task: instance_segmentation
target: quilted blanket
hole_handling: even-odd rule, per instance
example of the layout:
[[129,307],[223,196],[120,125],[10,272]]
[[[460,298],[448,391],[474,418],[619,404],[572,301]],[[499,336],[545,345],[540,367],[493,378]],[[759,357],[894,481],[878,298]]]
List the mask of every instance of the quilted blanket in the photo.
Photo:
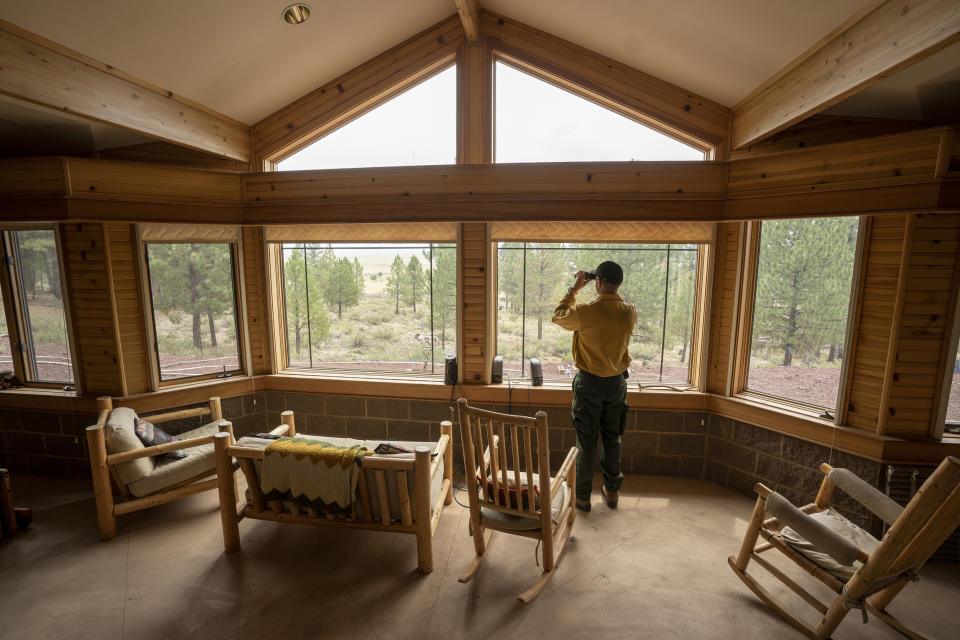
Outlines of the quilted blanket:
[[349,513],[352,507],[363,458],[372,452],[359,445],[347,447],[336,445],[316,438],[284,437],[269,444],[265,449],[261,475],[261,489],[267,500],[290,500],[302,507],[308,507],[337,515]]

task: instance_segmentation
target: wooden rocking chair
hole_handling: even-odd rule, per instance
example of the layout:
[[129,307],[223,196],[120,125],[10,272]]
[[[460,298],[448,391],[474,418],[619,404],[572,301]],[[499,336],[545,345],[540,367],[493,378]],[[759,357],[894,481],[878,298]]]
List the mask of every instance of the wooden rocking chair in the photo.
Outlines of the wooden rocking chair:
[[[938,467],[904,508],[846,469],[834,469],[825,463],[820,467],[825,475],[815,502],[798,509],[777,493],[758,483],[755,487],[758,499],[738,555],[729,557],[729,565],[751,590],[777,613],[809,638],[828,639],[851,608],[861,609],[865,622],[868,612],[910,638],[926,638],[905,625],[886,610],[892,600],[916,574],[943,542],[960,524],[960,460],[948,456]],[[754,560],[823,615],[815,629],[795,617],[747,572],[749,560]],[[839,488],[891,526],[879,542],[828,507],[835,488]],[[838,594],[830,603],[823,603],[759,554],[775,548]],[[766,544],[756,545],[759,535],[766,540]],[[774,517],[765,520],[765,513]]]
[[549,580],[570,535],[575,518],[574,502],[577,448],[571,448],[556,475],[550,478],[550,454],[546,413],[538,412],[534,418],[504,414],[469,407],[467,400],[458,399],[460,427],[467,489],[470,511],[470,527],[477,556],[459,582],[468,582],[478,569],[493,530],[542,541],[543,574],[533,586],[518,597],[523,602],[529,602],[538,596]]

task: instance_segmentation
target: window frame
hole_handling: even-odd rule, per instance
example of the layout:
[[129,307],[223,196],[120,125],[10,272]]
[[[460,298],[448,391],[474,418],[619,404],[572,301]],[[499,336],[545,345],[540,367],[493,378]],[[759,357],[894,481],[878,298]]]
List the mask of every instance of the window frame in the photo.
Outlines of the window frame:
[[[697,264],[694,275],[693,308],[687,371],[687,378],[685,382],[631,380],[628,384],[631,388],[635,383],[640,391],[648,389],[660,391],[690,391],[703,392],[706,388],[706,352],[709,327],[716,240],[716,224],[711,224],[710,241],[676,240],[666,242],[658,239],[600,240],[620,244],[692,244],[697,246]],[[499,244],[506,242],[525,242],[521,240],[499,240],[490,240],[491,260],[491,300],[499,301]],[[490,333],[492,350],[496,351],[498,336],[498,303],[490,305]],[[570,378],[544,377],[543,386],[547,388],[569,388]],[[597,243],[598,239],[577,240],[569,238],[552,242],[566,242]],[[531,385],[530,378],[528,374],[517,381],[523,385]],[[549,240],[528,240],[527,242],[545,243]]]
[[947,421],[947,414],[951,394],[955,363],[958,350],[960,346],[960,282],[955,282],[951,296],[952,316],[952,322],[948,325],[950,333],[944,345],[944,365],[941,371],[942,378],[939,382],[938,387],[937,410],[931,430],[931,437],[938,441],[945,437],[960,437],[946,432],[947,427],[960,425],[960,420],[952,421]]
[[862,290],[865,266],[863,260],[869,225],[869,216],[836,216],[859,218],[844,338],[844,357],[841,364],[836,406],[832,410],[816,405],[747,388],[749,373],[756,291],[759,263],[759,241],[763,220],[753,220],[746,222],[742,228],[738,263],[736,303],[737,317],[733,330],[734,350],[730,362],[729,395],[777,409],[786,410],[829,421],[838,426],[843,426],[846,418],[846,398],[849,393],[851,378],[849,354],[853,354],[856,338],[856,317]]
[[[26,387],[41,389],[72,390],[80,394],[81,384],[78,375],[76,342],[71,314],[70,293],[66,277],[61,234],[59,224],[20,224],[0,226],[0,253],[3,257],[4,268],[0,281],[0,286],[11,349],[14,374]],[[18,260],[12,235],[15,231],[52,231],[54,237],[57,257],[58,275],[61,286],[61,299],[66,327],[67,345],[71,360],[72,381],[49,381],[33,379],[36,368],[36,359],[31,341],[26,338],[24,327],[28,327],[28,316]]]
[[[283,250],[284,245],[293,242],[264,239],[265,248],[268,290],[268,313],[273,353],[272,373],[338,379],[374,379],[382,381],[418,381],[431,384],[442,383],[444,376],[441,365],[439,372],[424,374],[372,369],[296,368],[290,368],[287,321]],[[458,381],[463,381],[463,331],[462,294],[463,256],[462,225],[456,223],[456,235],[454,240],[396,240],[396,244],[449,244],[454,246],[456,257],[456,306],[454,322],[456,329],[455,353],[457,357]],[[354,239],[338,238],[334,240],[300,239],[300,243],[340,244],[347,243],[360,244],[376,242],[368,238],[364,239],[359,235]]]
[[[168,388],[219,379],[250,376],[250,344],[246,325],[247,319],[246,292],[244,286],[244,274],[243,245],[238,228],[235,237],[228,241],[218,240],[211,241],[200,236],[171,239],[144,239],[143,234],[143,225],[137,225],[137,244],[139,256],[144,315],[144,328],[148,343],[148,357],[151,374],[151,390],[156,391]],[[147,248],[147,244],[224,244],[230,247],[234,301],[235,324],[237,332],[237,355],[239,364],[238,368],[225,372],[183,377],[162,381],[159,360],[159,346],[156,330],[155,310],[153,304]]]

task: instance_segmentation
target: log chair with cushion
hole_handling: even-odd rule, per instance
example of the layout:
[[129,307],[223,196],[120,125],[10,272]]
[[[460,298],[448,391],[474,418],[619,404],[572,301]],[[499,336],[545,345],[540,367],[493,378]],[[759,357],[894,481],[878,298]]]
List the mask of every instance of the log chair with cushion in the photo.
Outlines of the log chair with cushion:
[[203,491],[217,488],[216,469],[213,442],[214,433],[225,432],[233,440],[232,423],[223,420],[219,397],[210,397],[207,406],[146,416],[141,421],[141,427],[152,430],[152,424],[208,415],[211,422],[177,435],[175,442],[145,446],[135,431],[139,418],[133,409],[126,407],[114,408],[110,396],[97,398],[99,412],[97,424],[87,428],[86,432],[100,534],[103,540],[113,539],[117,534],[116,516],[151,507]]

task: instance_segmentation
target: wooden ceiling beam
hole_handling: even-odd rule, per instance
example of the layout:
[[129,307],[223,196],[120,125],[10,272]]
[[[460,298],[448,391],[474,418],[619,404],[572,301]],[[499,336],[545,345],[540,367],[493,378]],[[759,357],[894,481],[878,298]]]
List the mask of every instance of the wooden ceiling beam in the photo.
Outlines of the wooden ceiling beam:
[[112,67],[22,29],[0,19],[0,93],[59,111],[119,127],[161,140],[241,162],[251,162],[250,130],[248,126],[172,93],[139,80]]
[[764,83],[733,107],[731,122],[731,146],[738,149],[764,139],[927,57],[960,39],[960,5],[954,0],[881,0],[865,8]]
[[463,25],[467,40],[474,43],[480,39],[480,24],[479,20],[480,8],[477,0],[455,0],[456,5]]

